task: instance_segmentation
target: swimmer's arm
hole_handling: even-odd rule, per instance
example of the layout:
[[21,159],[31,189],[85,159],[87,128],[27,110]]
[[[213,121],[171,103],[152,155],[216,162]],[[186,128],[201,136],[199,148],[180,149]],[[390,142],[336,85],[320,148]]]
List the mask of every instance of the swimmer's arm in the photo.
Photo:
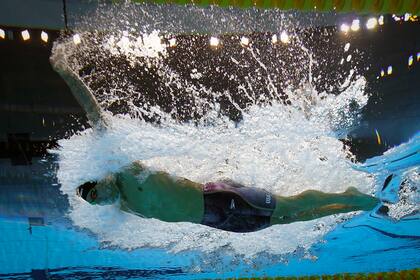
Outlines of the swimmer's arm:
[[50,59],[51,64],[53,68],[64,80],[69,87],[73,95],[77,101],[87,114],[87,117],[93,127],[101,130],[106,128],[106,123],[103,114],[99,105],[96,99],[90,90],[87,86],[71,68],[70,68],[65,60],[65,57],[62,50],[55,50],[53,54]]

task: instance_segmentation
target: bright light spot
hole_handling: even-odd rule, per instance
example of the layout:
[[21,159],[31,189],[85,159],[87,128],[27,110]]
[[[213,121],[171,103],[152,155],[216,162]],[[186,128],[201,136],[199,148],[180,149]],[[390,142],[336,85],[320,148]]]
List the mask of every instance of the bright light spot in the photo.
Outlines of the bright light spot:
[[350,47],[350,43],[346,43],[344,48],[344,52],[347,52],[348,51]]
[[392,66],[388,66],[387,70],[387,74],[390,75],[393,73],[393,67]]
[[250,42],[249,38],[245,37],[241,37],[241,40],[240,41],[242,46],[248,46]]
[[383,77],[385,76],[385,71],[382,69],[381,68],[380,76]]
[[378,19],[378,21],[379,25],[383,25],[384,23],[384,17],[382,14]]
[[45,42],[46,44],[48,41],[48,34],[46,32],[42,31],[41,34],[41,40]]
[[420,61],[420,52],[418,52],[416,58],[417,56],[417,61]]
[[400,21],[400,18],[394,14],[392,16],[395,21]]
[[0,29],[0,38],[5,39],[5,31],[2,29]]
[[348,25],[344,23],[342,25],[341,23],[340,29],[342,32],[347,33],[350,29],[349,25]]
[[408,60],[408,66],[412,66],[414,61],[413,55],[411,55]]
[[405,13],[404,17],[404,21],[409,21],[411,16],[411,14],[407,13]]
[[280,41],[285,44],[289,43],[290,41],[289,35],[288,35],[286,31],[283,31],[280,36]]
[[277,35],[275,34],[274,34],[271,39],[271,42],[274,44],[276,44],[278,41]]
[[374,18],[369,18],[366,23],[366,26],[368,29],[372,29],[376,27],[378,22],[376,18],[372,17]]
[[81,43],[81,39],[79,34],[75,34],[73,37],[73,41],[75,45],[77,45]]
[[410,21],[414,22],[417,21],[418,21],[418,16],[416,15],[411,15],[410,17]]
[[344,61],[344,59],[343,57],[340,61],[340,65],[343,65]]
[[176,38],[173,38],[169,39],[169,46],[171,47],[175,47],[177,43],[176,42]]
[[378,145],[381,145],[381,138],[379,133],[377,129],[375,129],[376,134],[377,138],[377,141]]
[[28,30],[25,30],[21,32],[22,37],[24,41],[25,41],[30,39],[30,35]]
[[351,60],[352,56],[353,55],[348,55],[346,59],[347,63],[348,62]]
[[359,30],[360,28],[360,20],[358,19],[354,19],[352,22],[351,27],[350,27],[352,31],[356,31],[355,32]]
[[211,37],[210,40],[210,46],[215,47],[217,47],[220,43],[220,42],[219,38],[215,37]]

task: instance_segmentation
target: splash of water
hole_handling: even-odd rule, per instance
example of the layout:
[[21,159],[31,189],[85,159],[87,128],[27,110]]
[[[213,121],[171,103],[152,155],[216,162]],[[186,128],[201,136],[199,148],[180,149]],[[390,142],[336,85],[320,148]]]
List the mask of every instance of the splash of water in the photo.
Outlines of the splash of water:
[[397,203],[387,205],[389,208],[389,216],[397,220],[399,220],[409,215],[415,214],[420,212],[420,167],[414,167],[406,171],[404,175],[404,180],[402,186],[398,191],[398,199]]
[[[246,234],[227,233],[202,226],[184,223],[178,224],[165,223],[152,219],[144,219],[119,212],[116,205],[105,207],[89,205],[75,197],[74,187],[87,180],[99,179],[109,172],[113,172],[135,160],[141,160],[149,166],[161,170],[199,182],[213,181],[227,177],[249,186],[256,186],[283,195],[292,195],[308,189],[316,189],[328,192],[337,192],[345,190],[349,186],[357,186],[364,191],[368,191],[372,183],[365,174],[354,171],[346,162],[341,143],[333,137],[325,135],[326,130],[309,121],[297,111],[292,114],[283,110],[283,106],[275,105],[264,108],[258,107],[252,108],[241,124],[235,128],[234,123],[227,121],[217,126],[210,127],[171,123],[158,127],[145,122],[128,118],[112,117],[112,128],[102,137],[89,130],[59,142],[60,167],[57,175],[62,185],[62,190],[69,195],[73,209],[69,215],[77,226],[88,228],[98,235],[102,241],[108,241],[123,248],[151,247],[167,247],[175,251],[198,248],[207,251],[230,246],[237,254],[252,255],[261,252],[269,252],[275,254],[292,252],[298,247],[308,247],[319,238],[333,225],[337,218],[330,217],[315,221],[276,226],[256,233]],[[320,223],[327,224],[321,229],[313,229]]]
[[[113,104],[123,101],[129,114],[108,114],[110,128],[101,135],[90,129],[59,141],[60,148],[54,151],[59,157],[59,168],[57,175],[63,192],[69,195],[71,210],[68,214],[76,226],[89,229],[104,243],[126,249],[145,247],[167,248],[173,252],[192,250],[207,252],[229,251],[232,256],[250,258],[262,254],[284,255],[296,253],[301,248],[307,250],[342,219],[341,215],[287,225],[277,225],[258,232],[243,234],[225,232],[199,225],[187,223],[167,223],[152,219],[145,219],[119,211],[118,205],[102,206],[89,205],[75,196],[75,187],[88,180],[100,179],[108,173],[116,171],[135,160],[140,160],[152,168],[203,183],[228,178],[249,186],[259,187],[280,195],[293,195],[308,189],[320,190],[326,192],[340,192],[353,185],[366,193],[372,191],[372,180],[368,175],[354,170],[348,163],[348,153],[336,136],[336,130],[354,124],[360,109],[366,104],[365,79],[352,73],[336,94],[318,91],[314,83],[323,77],[312,73],[312,69],[321,63],[309,55],[312,51],[303,47],[296,34],[295,44],[285,52],[287,57],[295,57],[299,67],[292,66],[290,72],[278,70],[279,63],[285,68],[288,62],[265,59],[263,51],[257,45],[227,55],[230,61],[246,74],[242,76],[236,72],[229,72],[214,63],[207,67],[199,68],[195,66],[196,60],[189,60],[190,75],[185,75],[167,61],[173,56],[165,42],[166,37],[157,31],[138,35],[117,28],[108,34],[92,33],[89,38],[98,37],[94,40],[85,39],[81,46],[74,46],[66,38],[54,48],[64,48],[69,63],[93,89],[102,106],[112,112]],[[154,88],[162,90],[167,107],[152,101],[127,74],[142,68],[140,75],[152,72],[159,84]],[[200,78],[218,71],[236,86],[237,94],[229,90],[209,86]],[[227,105],[240,112],[240,119],[232,120],[222,111]],[[179,110],[177,90],[186,92],[185,102]],[[180,122],[180,115],[189,113],[194,122]],[[154,95],[154,100],[162,97]],[[278,53],[273,51],[268,56]]]

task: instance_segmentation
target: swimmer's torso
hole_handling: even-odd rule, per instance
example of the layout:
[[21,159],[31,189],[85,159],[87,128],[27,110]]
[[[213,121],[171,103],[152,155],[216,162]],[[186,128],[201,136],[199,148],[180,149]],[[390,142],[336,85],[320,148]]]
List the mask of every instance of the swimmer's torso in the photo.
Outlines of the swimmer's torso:
[[204,209],[204,202],[202,189],[202,185],[183,178],[173,177],[164,172],[154,172],[149,170],[139,163],[135,161],[131,166],[116,174],[116,183],[120,191],[121,206],[123,210],[133,212],[144,217],[157,219],[168,222],[189,222],[200,223],[203,217]]

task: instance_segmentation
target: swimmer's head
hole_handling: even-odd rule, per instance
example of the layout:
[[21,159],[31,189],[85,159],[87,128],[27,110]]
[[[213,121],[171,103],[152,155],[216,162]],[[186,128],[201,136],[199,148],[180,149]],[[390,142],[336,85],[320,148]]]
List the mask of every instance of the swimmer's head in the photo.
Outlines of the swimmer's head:
[[90,181],[81,185],[76,189],[76,193],[78,196],[91,203],[91,202],[95,201],[95,200],[97,196],[97,192],[95,188],[95,187],[97,184],[97,182],[95,181]]
[[119,194],[118,189],[115,183],[115,180],[113,176],[109,176],[99,182],[95,181],[89,181],[79,186],[76,190],[76,194],[83,199],[91,204],[98,204],[102,205],[111,204],[115,202],[119,198]]

